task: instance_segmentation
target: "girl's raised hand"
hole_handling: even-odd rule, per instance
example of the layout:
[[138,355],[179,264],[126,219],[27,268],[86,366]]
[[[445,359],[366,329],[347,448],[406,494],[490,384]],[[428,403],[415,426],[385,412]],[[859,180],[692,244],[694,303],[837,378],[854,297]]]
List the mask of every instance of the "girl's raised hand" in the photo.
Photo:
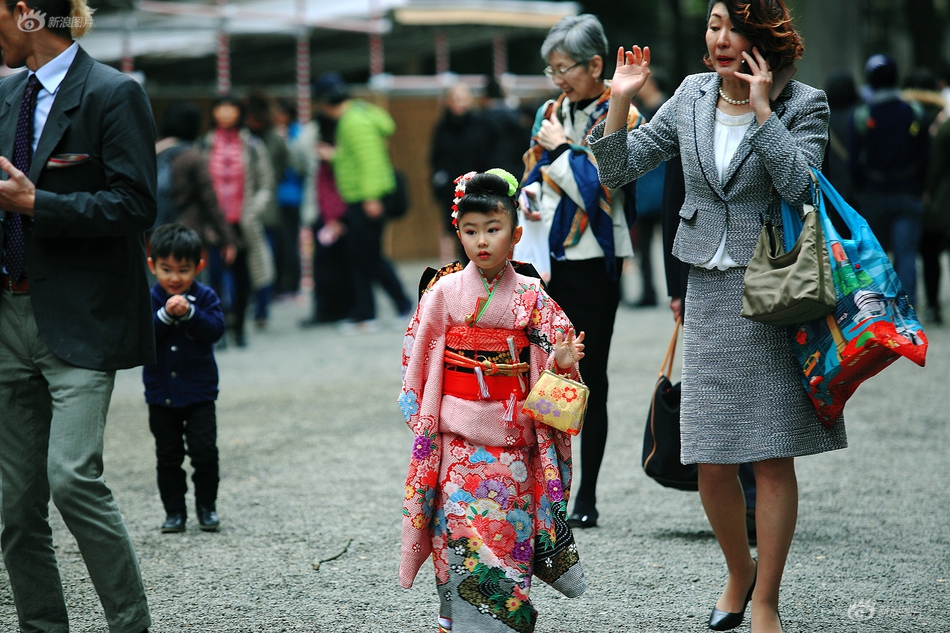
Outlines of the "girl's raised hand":
[[631,99],[638,93],[650,75],[649,65],[651,56],[649,46],[642,49],[638,46],[633,46],[631,50],[627,51],[622,47],[618,48],[616,69],[611,84],[611,94]]
[[566,340],[560,331],[556,331],[555,350],[555,361],[559,369],[567,369],[571,367],[585,355],[583,351],[585,347],[583,341],[586,333],[582,332],[575,337],[573,329],[570,329]]

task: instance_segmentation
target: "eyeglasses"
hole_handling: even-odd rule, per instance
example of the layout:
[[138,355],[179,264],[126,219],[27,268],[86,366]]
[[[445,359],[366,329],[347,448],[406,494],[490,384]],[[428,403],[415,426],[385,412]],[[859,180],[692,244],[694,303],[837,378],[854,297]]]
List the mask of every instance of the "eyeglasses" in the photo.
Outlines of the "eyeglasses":
[[543,72],[547,77],[552,78],[556,76],[561,77],[565,76],[568,72],[577,67],[584,64],[584,62],[578,62],[573,65],[566,68],[562,67],[556,69],[550,66],[546,67]]

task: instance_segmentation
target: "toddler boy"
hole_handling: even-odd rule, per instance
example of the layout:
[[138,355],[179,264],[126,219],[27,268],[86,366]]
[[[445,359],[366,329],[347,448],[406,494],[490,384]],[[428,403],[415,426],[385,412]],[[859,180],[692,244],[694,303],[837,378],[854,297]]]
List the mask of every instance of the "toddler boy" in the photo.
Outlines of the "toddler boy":
[[167,516],[160,530],[164,533],[184,532],[187,515],[185,497],[187,489],[186,474],[182,467],[186,451],[191,461],[198,522],[202,531],[216,531],[220,525],[215,506],[219,479],[215,403],[218,392],[218,373],[212,346],[224,333],[224,318],[218,297],[211,288],[195,281],[195,276],[203,267],[201,238],[194,231],[177,224],[166,224],[155,229],[151,236],[148,266],[158,280],[151,292],[154,325],[156,334],[157,362],[142,369],[146,400],[149,406],[149,425],[156,442],[158,488]]

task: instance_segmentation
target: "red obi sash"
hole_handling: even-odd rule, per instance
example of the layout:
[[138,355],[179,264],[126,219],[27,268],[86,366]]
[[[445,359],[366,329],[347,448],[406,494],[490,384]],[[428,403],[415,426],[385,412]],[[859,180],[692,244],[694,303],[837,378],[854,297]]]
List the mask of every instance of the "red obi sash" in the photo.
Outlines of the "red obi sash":
[[[508,400],[514,395],[517,400],[523,400],[527,395],[529,363],[517,362],[523,349],[530,344],[523,330],[492,329],[466,326],[454,326],[448,331],[446,339],[445,366],[443,374],[443,394],[469,400]],[[511,359],[511,351],[508,340],[509,336],[513,341],[516,358]]]

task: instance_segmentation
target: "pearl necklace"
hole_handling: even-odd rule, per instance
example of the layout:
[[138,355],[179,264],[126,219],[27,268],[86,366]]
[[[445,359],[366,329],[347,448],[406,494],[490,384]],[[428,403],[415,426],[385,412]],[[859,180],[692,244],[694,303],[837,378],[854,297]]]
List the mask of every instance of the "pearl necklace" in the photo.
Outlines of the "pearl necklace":
[[749,98],[742,100],[733,99],[727,96],[721,86],[719,89],[719,94],[723,100],[730,104],[738,106],[745,105],[751,102]]

